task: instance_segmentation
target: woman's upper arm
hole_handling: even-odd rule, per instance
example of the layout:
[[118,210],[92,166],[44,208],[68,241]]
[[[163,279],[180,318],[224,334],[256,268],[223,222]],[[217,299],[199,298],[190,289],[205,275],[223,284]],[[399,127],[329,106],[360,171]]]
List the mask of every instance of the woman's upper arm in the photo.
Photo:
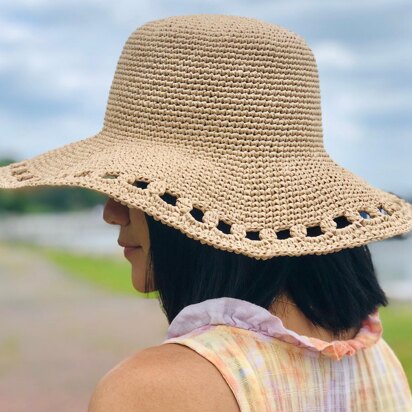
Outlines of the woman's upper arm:
[[97,385],[93,393],[89,403],[88,412],[132,412],[160,411],[161,404],[164,399],[161,395],[162,387],[162,378],[155,382],[152,373],[147,373],[144,369],[132,373],[124,369],[111,373],[103,378]]

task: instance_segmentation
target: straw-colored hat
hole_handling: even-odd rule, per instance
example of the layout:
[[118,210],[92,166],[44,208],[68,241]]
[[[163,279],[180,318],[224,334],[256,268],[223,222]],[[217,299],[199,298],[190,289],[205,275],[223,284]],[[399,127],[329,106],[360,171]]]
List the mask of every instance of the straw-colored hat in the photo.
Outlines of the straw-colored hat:
[[19,162],[0,168],[0,188],[11,189],[33,186],[78,186],[101,192],[129,207],[141,209],[156,219],[185,233],[190,237],[217,248],[264,259],[279,255],[324,254],[409,232],[412,227],[412,205],[395,195],[379,189],[337,164],[325,150],[323,142],[319,80],[315,57],[303,38],[288,29],[253,18],[215,14],[199,14],[171,17],[151,21],[136,29],[127,39],[119,59],[109,94],[103,127],[97,134]]

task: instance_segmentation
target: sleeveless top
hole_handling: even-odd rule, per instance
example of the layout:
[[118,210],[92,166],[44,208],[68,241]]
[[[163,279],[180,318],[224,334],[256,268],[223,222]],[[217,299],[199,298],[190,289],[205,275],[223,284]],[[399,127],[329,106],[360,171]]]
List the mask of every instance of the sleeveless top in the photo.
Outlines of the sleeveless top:
[[240,299],[224,297],[207,300],[187,306],[180,311],[169,326],[165,340],[160,344],[175,343],[189,347],[213,364],[219,371],[234,394],[241,412],[273,411],[296,412],[358,411],[365,412],[412,412],[412,394],[403,368],[397,357],[382,336],[383,330],[378,311],[367,316],[354,339],[329,342],[299,334],[284,327],[281,319],[262,307]]

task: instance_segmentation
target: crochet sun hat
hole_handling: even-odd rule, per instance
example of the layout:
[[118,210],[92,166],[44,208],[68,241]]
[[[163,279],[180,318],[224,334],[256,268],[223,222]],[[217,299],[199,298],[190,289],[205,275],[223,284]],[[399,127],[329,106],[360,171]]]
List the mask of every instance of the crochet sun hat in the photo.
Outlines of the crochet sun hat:
[[109,93],[103,126],[97,134],[0,168],[0,188],[7,189],[40,186],[77,186],[100,192],[131,208],[139,208],[154,218],[205,244],[259,259],[282,255],[324,254],[405,233],[412,229],[412,204],[394,194],[375,187],[336,163],[325,150],[323,142],[320,91],[317,66],[313,52],[302,37],[287,29],[255,18],[217,14],[198,14],[171,17],[150,21],[137,28],[127,39],[119,58]]

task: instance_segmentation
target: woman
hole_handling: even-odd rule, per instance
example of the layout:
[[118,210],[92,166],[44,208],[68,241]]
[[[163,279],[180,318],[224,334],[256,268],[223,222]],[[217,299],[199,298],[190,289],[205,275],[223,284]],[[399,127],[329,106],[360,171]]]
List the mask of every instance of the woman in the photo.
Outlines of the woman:
[[378,283],[367,243],[408,232],[412,227],[412,205],[399,197],[376,188],[334,162],[326,152],[323,143],[318,74],[313,54],[303,38],[288,30],[250,17],[203,14],[171,17],[146,23],[129,36],[118,62],[109,97],[103,128],[99,134],[0,169],[0,187],[11,189],[28,186],[53,185],[80,186],[108,194],[103,219],[120,227],[119,242],[132,266],[133,287],[141,291],[158,290],[162,308],[169,322],[166,339],[159,345],[145,349],[124,360],[100,380],[90,400],[89,412],[124,411],[412,411],[412,396],[401,364],[383,338],[378,308],[389,303]]
[[[323,403],[323,410],[359,410],[408,410],[408,385],[398,359],[381,337],[382,328],[378,315],[367,317],[379,306],[387,306],[387,299],[378,282],[367,245],[324,255],[281,256],[268,260],[257,260],[204,245],[157,221],[139,209],[128,207],[110,198],[106,203],[103,216],[106,223],[120,225],[119,244],[139,247],[126,251],[126,258],[131,262],[133,286],[140,292],[158,291],[163,309],[171,325],[167,334],[179,337],[166,340],[162,345],[149,348],[126,360],[107,374],[101,381],[92,401],[98,405],[117,404],[125,397],[137,410],[210,410],[232,411],[245,410],[299,410],[298,399],[290,399],[291,384],[312,402],[302,410],[317,410]],[[266,377],[271,368],[281,377],[263,387],[266,393],[274,392],[274,385],[282,385],[282,372],[291,379],[271,405],[269,395],[261,396],[261,383],[255,380]],[[378,344],[380,350],[371,350],[369,356],[381,365],[379,371],[370,359],[354,360],[363,356],[360,351]],[[331,386],[331,365],[340,370],[335,372],[342,379],[336,387]],[[385,391],[382,403],[369,396],[371,389]],[[300,349],[306,336],[314,338],[308,346],[317,356]],[[343,398],[331,401],[341,391],[348,396],[354,390],[358,392],[351,400]],[[337,364],[346,355],[354,356],[350,367]],[[404,392],[400,394],[392,391],[395,382]],[[394,396],[399,397],[397,409],[392,409]],[[256,352],[248,359],[244,355],[248,350]],[[363,322],[366,333],[358,336]],[[370,367],[358,375],[353,371]],[[141,389],[142,382],[151,389]],[[232,327],[259,333],[243,332]],[[276,360],[277,366],[269,365]],[[132,380],[136,386],[129,387]],[[332,389],[336,394],[327,394]]]

